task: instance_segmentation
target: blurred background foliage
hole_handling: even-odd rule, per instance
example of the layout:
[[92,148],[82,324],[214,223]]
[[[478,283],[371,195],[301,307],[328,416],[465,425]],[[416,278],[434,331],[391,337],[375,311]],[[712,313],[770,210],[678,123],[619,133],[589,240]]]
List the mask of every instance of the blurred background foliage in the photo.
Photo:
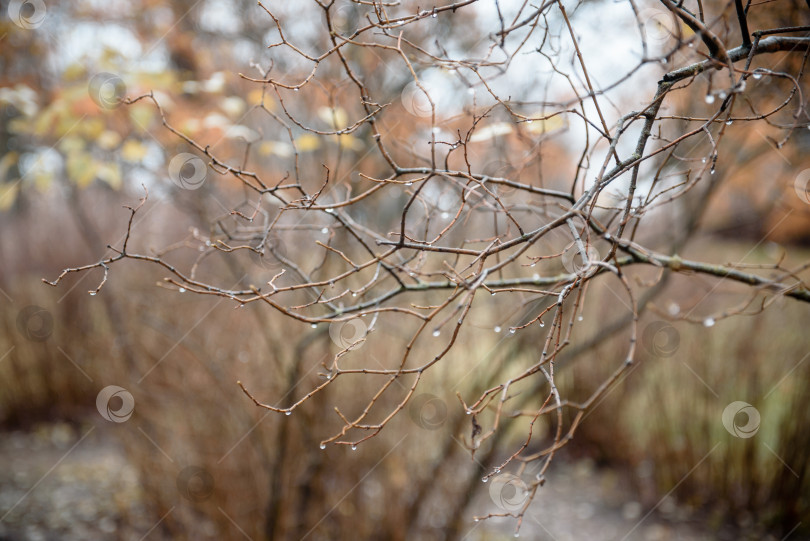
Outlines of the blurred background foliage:
[[[280,52],[275,56],[264,48],[278,37],[269,17],[251,1],[99,1],[48,2],[46,20],[35,32],[0,18],[0,346],[0,425],[7,433],[65,422],[73,442],[95,427],[87,441],[119,449],[140,486],[107,511],[117,524],[111,538],[215,539],[442,539],[498,539],[510,525],[472,526],[471,515],[492,512],[480,477],[518,446],[527,423],[515,420],[504,447],[481,449],[473,462],[463,445],[471,430],[454,394],[479,391],[536,354],[537,334],[494,333],[491,321],[483,321],[419,389],[437,398],[429,412],[411,410],[355,452],[345,447],[319,449],[319,442],[338,426],[332,408],[362,408],[372,387],[336,387],[284,418],[253,407],[234,383],[242,379],[263,401],[288,404],[318,384],[321,362],[338,351],[323,325],[315,330],[252,305],[243,308],[154,286],[164,275],[157,269],[129,264],[115,269],[101,295],[89,296],[101,273],[71,277],[57,290],[41,284],[66,268],[95,261],[126,232],[126,210],[148,188],[154,199],[132,242],[134,250],[146,251],[206,236],[209,222],[242,196],[237,182],[213,172],[200,192],[178,191],[165,174],[168,159],[190,147],[161,126],[161,113],[145,100],[126,107],[87,90],[95,74],[114,74],[130,98],[152,92],[174,127],[240,164],[250,148],[250,166],[278,180],[296,167],[317,186],[324,163],[337,164],[332,173],[352,184],[386,169],[379,157],[367,155],[369,131],[320,138],[283,122],[283,105],[321,129],[333,129],[359,117],[360,105],[350,100],[339,66],[324,63],[317,87],[275,96],[236,74],[260,78],[270,66],[294,79],[306,71]],[[806,307],[779,298],[767,311],[754,317],[721,318],[712,327],[675,322],[680,344],[675,355],[642,349],[638,365],[586,420],[558,461],[590,460],[616,474],[625,496],[651,510],[668,494],[677,502],[657,512],[652,521],[693,522],[712,539],[807,535],[810,502],[808,381],[810,371]],[[807,259],[810,217],[791,192],[796,172],[809,165],[810,131],[801,129],[778,153],[767,127],[734,133],[718,173],[728,178],[713,198],[694,241],[683,247],[684,258],[772,263],[786,245],[795,260]],[[483,132],[477,163],[531,161],[519,174],[526,183],[541,171],[562,184],[575,161],[563,142],[547,136],[568,130],[565,121],[551,121],[524,132]],[[715,280],[671,277],[643,323],[667,319],[694,305],[707,317],[745,300],[746,293]],[[404,155],[425,138],[425,123],[408,115],[399,100],[410,74],[386,68],[388,57],[350,48],[374,88],[391,98],[389,129]],[[561,388],[574,399],[587,397],[604,379],[628,338],[623,331],[577,348],[560,367]],[[471,9],[438,19],[411,40],[432,47],[436,36],[462,51],[489,22]],[[314,52],[327,46],[321,14],[310,3],[276,8],[304,48]],[[96,415],[95,394],[108,384],[122,384],[135,396],[136,412],[129,422],[113,426]],[[763,416],[757,439],[733,439],[719,422],[724,406],[737,399],[753,403]],[[204,271],[233,283],[253,283],[269,270],[250,261],[218,257]],[[606,285],[583,310],[585,334],[596,337],[616,313],[616,299]],[[176,487],[179,472],[191,464],[205,469],[216,480],[210,498],[183,498]],[[762,27],[808,23],[802,2],[783,1],[756,12]],[[44,341],[32,340],[19,330],[18,315],[28,305],[42,306],[53,318],[52,334]],[[777,104],[791,87],[788,80],[771,76],[752,92],[759,107]],[[23,504],[0,523],[12,540],[35,520]],[[385,357],[397,334],[374,335],[362,349],[365,358]],[[176,265],[196,262],[194,245],[175,253]],[[357,20],[356,7],[342,3],[343,25]],[[647,101],[655,87],[652,83],[632,100]],[[784,57],[784,70],[804,59]],[[445,126],[450,132],[462,122],[450,119]],[[669,224],[652,233],[665,239]],[[542,419],[535,431],[552,430]],[[378,219],[386,222],[384,201]]]

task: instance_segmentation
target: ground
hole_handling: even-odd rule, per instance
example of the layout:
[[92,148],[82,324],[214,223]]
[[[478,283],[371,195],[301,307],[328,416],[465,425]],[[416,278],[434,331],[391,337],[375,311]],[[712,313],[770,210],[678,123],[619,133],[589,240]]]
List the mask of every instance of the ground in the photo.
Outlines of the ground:
[[[0,512],[0,541],[41,540],[89,541],[118,539],[127,540],[160,539],[160,531],[151,529],[156,520],[148,514],[140,488],[137,471],[117,445],[91,426],[77,428],[66,424],[42,425],[33,432],[15,432],[0,434]],[[706,529],[690,523],[688,514],[671,498],[665,498],[650,515],[635,498],[632,490],[615,472],[595,468],[588,460],[566,463],[561,460],[552,465],[547,482],[530,508],[521,530],[521,538],[543,541],[609,540],[616,541],[700,541],[712,539],[738,539],[737,534],[705,533]],[[499,519],[474,526],[467,539],[507,538],[513,530],[513,522]],[[487,491],[482,491],[480,502],[484,508],[489,507]]]

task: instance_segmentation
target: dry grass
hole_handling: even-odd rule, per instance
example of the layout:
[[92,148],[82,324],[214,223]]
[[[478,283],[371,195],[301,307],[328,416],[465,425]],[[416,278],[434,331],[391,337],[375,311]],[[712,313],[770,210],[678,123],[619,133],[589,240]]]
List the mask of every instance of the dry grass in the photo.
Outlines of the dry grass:
[[[252,305],[238,309],[228,302],[154,288],[161,274],[146,266],[117,267],[102,295],[86,295],[100,275],[76,279],[55,290],[41,284],[39,277],[54,277],[63,266],[86,262],[99,254],[72,241],[84,235],[68,213],[38,220],[43,209],[34,204],[28,215],[4,216],[3,269],[0,285],[13,299],[0,313],[0,341],[9,352],[0,364],[0,423],[24,428],[44,419],[93,420],[101,430],[114,432],[140,471],[145,494],[155,518],[164,517],[154,534],[176,539],[239,538],[239,529],[254,539],[438,539],[459,537],[472,513],[467,509],[484,467],[491,467],[496,455],[482,449],[478,466],[451,436],[468,437],[469,425],[454,396],[456,390],[481,388],[495,372],[513,370],[534,353],[530,338],[508,341],[484,321],[465,338],[464,345],[435,370],[422,389],[437,396],[439,410],[403,412],[380,436],[352,451],[346,445],[319,450],[319,442],[340,426],[332,407],[356,414],[373,390],[354,378],[285,417],[254,407],[234,383],[242,379],[261,401],[286,405],[318,383],[320,363],[337,351],[324,326],[314,331]],[[589,416],[568,451],[632,469],[645,505],[651,509],[670,488],[683,506],[713,517],[719,525],[729,517],[754,533],[780,528],[787,533],[808,510],[807,449],[810,417],[805,406],[810,362],[803,362],[810,346],[802,321],[806,308],[781,299],[761,317],[724,319],[711,328],[676,321],[680,347],[666,359],[643,350],[638,366]],[[615,366],[619,336],[559,367],[561,387],[572,396],[585,397]],[[132,393],[136,406],[132,418],[121,425],[100,420],[94,409],[96,395],[105,385],[120,385]],[[752,439],[733,438],[722,426],[721,413],[735,399],[752,403],[762,414],[760,432]],[[53,334],[44,343],[28,340],[15,328],[19,310],[26,305],[42,305],[54,318]],[[384,362],[399,337],[395,328],[382,327],[357,354]],[[675,280],[655,303],[666,311],[669,301],[688,307],[705,292],[685,291]],[[146,246],[158,236],[183,237],[166,214],[138,241]],[[87,214],[98,231],[118,231],[122,215],[106,210]],[[604,322],[614,298],[605,290],[601,302],[585,307],[586,322]],[[201,467],[213,481],[212,491],[198,475],[182,495],[177,483],[186,467]],[[721,286],[694,313],[706,314],[736,297]],[[114,209],[111,194],[85,195],[87,208]],[[230,268],[222,264],[222,276],[252,281],[250,266]],[[642,327],[662,317],[647,312]],[[520,422],[509,432],[519,437]]]

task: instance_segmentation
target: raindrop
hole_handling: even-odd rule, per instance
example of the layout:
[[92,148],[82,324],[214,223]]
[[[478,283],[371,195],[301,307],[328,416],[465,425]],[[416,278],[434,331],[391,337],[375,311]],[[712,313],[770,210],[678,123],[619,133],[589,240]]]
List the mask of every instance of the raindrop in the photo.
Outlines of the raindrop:
[[436,127],[433,127],[432,130],[433,134],[439,134],[440,132],[440,128]]
[[96,294],[96,292],[94,291],[92,291],[90,292],[89,293],[90,296],[95,296]]
[[325,227],[321,229],[321,233],[326,234],[328,234],[329,230],[327,227]]
[[578,316],[577,320],[579,321],[583,321],[583,319],[584,319],[582,315]]
[[520,536],[519,532],[515,532],[514,537],[517,538]]
[[756,72],[753,74],[753,78],[756,80],[758,80],[762,78],[762,74],[758,72]]
[[711,94],[707,94],[705,98],[705,102],[708,104],[710,104],[714,103],[715,99],[715,96]]
[[715,170],[713,167],[710,171],[710,174],[713,175],[714,175],[716,171]]
[[467,411],[466,409],[466,414],[469,415],[473,414],[472,413],[472,411],[468,409]]
[[527,124],[531,124],[533,121],[533,119],[527,119]]
[[539,322],[539,325],[541,328],[545,326],[545,324],[541,319]]
[[495,291],[491,291],[491,296],[493,296],[497,293]]
[[326,448],[326,444],[322,443],[321,443],[319,447],[320,447],[321,450],[325,450]]
[[680,307],[676,302],[675,304],[674,302],[669,305],[668,310],[669,314],[673,316],[674,316],[680,313]]
[[725,124],[728,126],[732,125],[733,124],[733,120],[727,120]]
[[438,14],[434,12],[432,15],[433,18],[437,18]]
[[535,267],[537,263],[535,262],[534,262],[529,266],[531,267]]
[[434,337],[438,337],[440,334],[440,330],[436,329],[437,330],[434,330],[432,334]]
[[442,219],[448,219],[449,217],[449,213],[445,212],[444,211],[441,215]]
[[411,181],[409,181],[405,183],[405,186],[412,186],[413,184],[413,182]]
[[475,521],[473,522],[479,522],[480,519],[477,517],[476,516],[473,520]]
[[534,273],[532,278],[536,281],[539,281],[540,277],[540,275],[536,273]]
[[290,416],[292,412],[291,410],[287,410],[289,411],[285,411],[285,415],[288,416]]
[[352,444],[351,446],[351,450],[357,450],[357,446],[356,444]]
[[500,333],[502,329],[501,328],[500,326],[495,326],[494,328],[494,332],[496,333]]
[[494,468],[494,472],[496,473],[500,473],[501,469],[500,471],[500,468],[496,468],[498,467]]
[[297,92],[299,91],[299,88],[294,88],[294,91]]
[[716,322],[714,318],[710,317],[708,317],[703,321],[703,325],[706,327],[710,327],[714,326]]
[[181,289],[180,287],[178,291],[180,292],[178,293],[182,293],[186,292],[186,289],[181,287]]
[[331,213],[330,214],[334,212],[335,211],[331,208],[329,208],[325,209],[326,214],[327,213]]
[[312,323],[311,326],[311,328],[315,329],[316,327],[317,329],[317,325],[316,323]]
[[352,297],[357,297],[357,293],[355,292],[353,292],[352,295]]
[[482,480],[483,483],[487,483],[488,481],[488,477],[483,477]]
[[707,159],[706,158],[702,158],[702,162],[704,165],[707,161]]
[[511,333],[509,334],[513,334],[517,331],[516,330],[515,328],[510,328],[509,332]]

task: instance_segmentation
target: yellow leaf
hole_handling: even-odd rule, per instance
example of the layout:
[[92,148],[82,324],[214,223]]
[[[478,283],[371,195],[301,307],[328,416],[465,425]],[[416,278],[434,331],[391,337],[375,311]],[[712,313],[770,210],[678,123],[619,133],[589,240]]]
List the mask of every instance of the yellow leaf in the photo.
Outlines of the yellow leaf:
[[[57,119],[58,110],[59,108],[54,103],[52,105],[43,110],[41,114],[36,119],[33,126],[34,132],[37,135],[43,136],[52,133],[54,125]],[[25,131],[31,133],[28,129]]]
[[4,180],[10,168],[17,162],[18,156],[17,152],[12,151],[7,153],[0,158],[0,183]]
[[268,93],[264,92],[259,88],[256,88],[249,93],[247,100],[250,105],[260,105],[263,103],[265,107],[269,110],[274,110],[276,107],[275,101],[272,98]]
[[33,182],[36,189],[41,192],[45,192],[50,186],[54,178],[53,171],[43,167],[36,167],[26,175],[26,179],[30,178]]
[[89,139],[96,139],[104,132],[106,127],[104,120],[100,117],[96,117],[92,118],[86,118],[80,123],[81,133]]
[[58,117],[56,121],[55,128],[51,126],[47,133],[57,137],[62,137],[73,131],[80,124],[81,120],[73,115],[67,114]]
[[302,135],[295,139],[295,145],[298,151],[303,152],[308,152],[316,150],[320,147],[320,141],[317,136],[313,134],[308,133]]
[[78,137],[69,136],[62,139],[59,144],[59,148],[64,154],[69,155],[72,153],[77,152],[83,151],[85,149],[86,145],[84,140]]
[[120,135],[116,132],[111,130],[106,130],[99,135],[96,139],[96,144],[104,150],[111,150],[118,147],[121,143],[122,139]]
[[264,141],[259,146],[259,153],[264,156],[267,156],[272,154],[281,157],[289,157],[293,155],[294,151],[291,145],[285,142],[271,141]]
[[18,117],[11,119],[7,127],[11,133],[18,134],[30,133],[32,127],[31,123],[31,119],[23,117]]
[[339,107],[334,109],[327,107],[321,107],[318,111],[318,116],[334,130],[339,130],[347,127],[348,121],[348,116],[345,110]]
[[139,162],[143,160],[148,152],[146,146],[139,141],[134,139],[127,139],[121,150],[121,155],[124,160],[131,162]]
[[98,165],[89,154],[83,152],[70,154],[67,161],[67,169],[68,177],[80,188],[86,188],[95,178]]
[[199,119],[195,118],[188,118],[182,125],[180,129],[182,133],[188,136],[192,136],[196,134],[201,128],[201,123]]
[[96,174],[99,179],[107,183],[112,188],[116,190],[120,189],[122,185],[122,177],[120,167],[118,163],[104,163],[98,165]]
[[19,192],[20,183],[18,179],[13,182],[5,184],[0,184],[0,211],[6,211],[13,205]]
[[543,134],[557,129],[563,127],[565,124],[563,118],[559,115],[545,119],[535,120],[530,123],[528,122],[525,123],[526,130],[533,134]]
[[138,131],[143,132],[147,130],[151,123],[155,113],[152,107],[141,105],[135,105],[127,107],[130,118],[133,122],[134,126]]
[[78,63],[73,63],[66,68],[62,75],[63,82],[73,81],[87,78],[86,73],[86,69],[82,64]]
[[353,136],[349,135],[340,135],[339,138],[339,143],[341,148],[355,150],[362,150],[366,147],[361,140]]

